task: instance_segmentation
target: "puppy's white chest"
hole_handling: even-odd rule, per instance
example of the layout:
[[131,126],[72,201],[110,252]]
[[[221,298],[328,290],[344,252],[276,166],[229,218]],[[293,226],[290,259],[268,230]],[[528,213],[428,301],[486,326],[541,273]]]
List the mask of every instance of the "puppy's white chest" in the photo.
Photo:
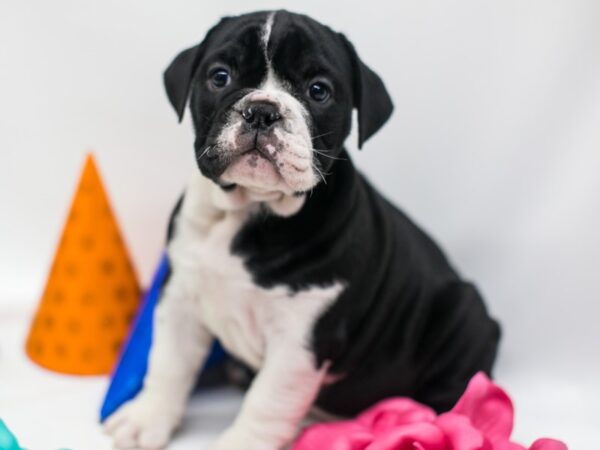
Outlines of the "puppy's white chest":
[[200,249],[202,256],[199,261],[198,272],[198,304],[203,323],[221,342],[224,347],[256,370],[261,366],[267,339],[272,335],[274,326],[285,321],[285,317],[281,317],[277,303],[287,301],[287,292],[283,289],[266,290],[258,286],[253,282],[240,257],[232,255],[230,248],[234,234],[228,235],[225,230],[234,230],[236,218],[227,214],[222,222],[216,224],[202,244]]
[[178,220],[176,237],[168,247],[174,275],[180,279],[184,276],[188,291],[195,304],[194,309],[205,327],[220,340],[224,347],[254,367],[260,365],[264,346],[263,326],[264,302],[265,293],[253,283],[240,258],[231,254],[230,248],[232,240],[239,228],[243,217],[239,214],[229,212],[219,214],[207,221],[206,218],[200,218],[200,223],[195,224],[191,218],[183,216]]
[[188,190],[177,226],[176,234],[169,246],[169,251],[174,277],[185,282],[201,322],[217,338],[227,350],[256,370],[260,368],[268,345],[287,343],[299,345],[307,344],[315,319],[339,294],[341,286],[337,284],[327,287],[316,287],[293,293],[283,286],[266,289],[257,285],[246,268],[241,257],[232,254],[231,247],[233,239],[247,218],[247,213],[236,211],[216,211],[204,208],[198,209],[198,199]]

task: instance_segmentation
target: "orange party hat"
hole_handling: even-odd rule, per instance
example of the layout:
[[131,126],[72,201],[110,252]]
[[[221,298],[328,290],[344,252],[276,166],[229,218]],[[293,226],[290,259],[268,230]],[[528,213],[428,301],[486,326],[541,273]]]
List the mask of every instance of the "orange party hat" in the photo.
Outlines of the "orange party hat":
[[30,358],[45,368],[59,372],[78,375],[110,374],[139,305],[140,289],[131,262],[94,161],[93,155],[89,154],[58,246],[47,282],[26,343],[26,351]]

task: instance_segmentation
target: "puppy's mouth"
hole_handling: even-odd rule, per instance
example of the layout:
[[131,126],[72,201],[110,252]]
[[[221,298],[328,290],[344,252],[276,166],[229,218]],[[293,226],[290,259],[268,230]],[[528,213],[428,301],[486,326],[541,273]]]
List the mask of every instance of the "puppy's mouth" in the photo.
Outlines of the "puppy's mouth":
[[238,157],[239,158],[246,156],[248,156],[250,165],[254,162],[258,161],[258,159],[263,159],[270,163],[279,173],[279,166],[274,156],[267,151],[263,146],[256,146],[248,149],[241,152]]
[[229,165],[221,177],[221,180],[226,183],[231,183],[263,190],[268,190],[275,189],[282,181],[284,177],[281,171],[282,166],[281,157],[277,152],[275,145],[270,143],[262,144],[259,142],[252,142],[249,146],[244,149],[235,151],[231,158]]
[[239,124],[230,127],[223,135],[221,149],[227,153],[226,167],[219,179],[219,185],[236,185],[265,192],[282,192],[287,195],[293,195],[297,192],[304,192],[310,190],[318,181],[313,172],[312,150],[307,144],[307,140],[301,135],[287,132],[284,128],[275,127],[268,132],[254,132],[244,129],[243,125]]

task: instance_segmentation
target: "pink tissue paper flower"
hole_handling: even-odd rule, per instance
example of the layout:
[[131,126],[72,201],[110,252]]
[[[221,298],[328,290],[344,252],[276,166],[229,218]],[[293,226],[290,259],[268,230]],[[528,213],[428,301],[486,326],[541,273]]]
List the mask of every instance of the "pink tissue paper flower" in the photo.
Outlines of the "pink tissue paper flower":
[[510,442],[510,436],[513,426],[513,405],[507,394],[490,380],[484,373],[480,372],[471,379],[466,390],[451,411],[438,415],[430,408],[407,398],[392,398],[380,402],[364,412],[354,420],[316,424],[305,429],[293,446],[291,450],[567,450],[567,446],[562,442],[551,439],[538,439],[527,449],[521,445]]

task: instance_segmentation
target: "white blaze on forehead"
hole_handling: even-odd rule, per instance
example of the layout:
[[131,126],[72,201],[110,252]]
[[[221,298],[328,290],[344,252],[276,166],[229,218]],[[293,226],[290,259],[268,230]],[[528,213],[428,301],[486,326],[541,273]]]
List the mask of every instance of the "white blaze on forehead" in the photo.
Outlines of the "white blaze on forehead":
[[262,40],[263,48],[265,59],[267,63],[268,68],[270,69],[270,60],[268,56],[268,44],[271,34],[276,12],[271,12],[268,16],[266,21],[263,27],[262,34]]
[[262,30],[262,42],[264,55],[267,67],[266,76],[257,90],[246,97],[246,101],[269,101],[275,103],[281,110],[282,116],[290,115],[294,118],[303,119],[307,124],[309,120],[309,114],[302,104],[293,97],[291,88],[286,82],[281,80],[274,72],[271,61],[268,54],[268,45],[275,19],[276,12],[271,12],[267,17]]

